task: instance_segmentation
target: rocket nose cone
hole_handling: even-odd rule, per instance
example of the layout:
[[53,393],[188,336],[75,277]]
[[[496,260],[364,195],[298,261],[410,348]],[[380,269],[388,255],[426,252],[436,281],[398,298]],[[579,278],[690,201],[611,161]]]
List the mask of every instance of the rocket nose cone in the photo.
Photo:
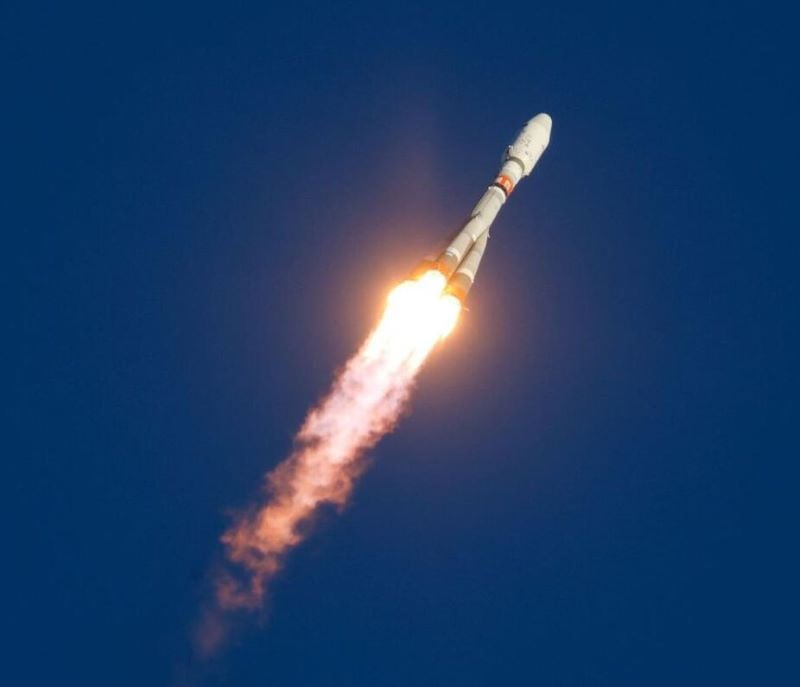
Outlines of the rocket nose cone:
[[544,113],[540,113],[534,117],[531,121],[532,124],[536,124],[540,126],[546,130],[549,134],[552,128],[552,118],[548,114]]
[[548,114],[540,113],[528,121],[513,143],[506,151],[506,159],[516,158],[523,168],[522,177],[530,174],[543,152],[549,146],[552,124],[552,119]]
[[544,133],[544,141],[545,147],[549,144],[552,126],[552,119],[547,113],[540,113],[530,120],[529,126],[538,128]]

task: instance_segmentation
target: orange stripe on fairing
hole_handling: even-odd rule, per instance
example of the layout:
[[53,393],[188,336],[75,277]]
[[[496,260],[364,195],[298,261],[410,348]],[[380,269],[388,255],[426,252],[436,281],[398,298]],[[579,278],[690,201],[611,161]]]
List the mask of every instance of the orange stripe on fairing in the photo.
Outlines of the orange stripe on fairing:
[[514,183],[512,179],[506,175],[500,175],[496,178],[494,183],[503,188],[507,196],[510,195],[514,188]]

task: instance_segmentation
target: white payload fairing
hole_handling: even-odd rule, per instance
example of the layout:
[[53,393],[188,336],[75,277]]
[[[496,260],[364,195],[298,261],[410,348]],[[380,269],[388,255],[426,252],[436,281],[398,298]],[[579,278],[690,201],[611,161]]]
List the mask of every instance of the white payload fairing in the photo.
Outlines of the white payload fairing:
[[520,180],[531,172],[549,143],[553,119],[549,115],[542,113],[529,120],[503,155],[502,165],[494,181],[489,185],[462,228],[436,260],[425,260],[413,273],[421,274],[430,269],[439,270],[448,280],[447,291],[463,302],[473,283],[488,241],[490,228],[501,208]]

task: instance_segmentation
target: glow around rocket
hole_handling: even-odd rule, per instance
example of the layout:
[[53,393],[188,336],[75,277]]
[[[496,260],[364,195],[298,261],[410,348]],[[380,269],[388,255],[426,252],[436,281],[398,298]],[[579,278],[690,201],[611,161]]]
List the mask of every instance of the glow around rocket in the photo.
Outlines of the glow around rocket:
[[335,378],[329,391],[310,411],[295,438],[293,452],[267,475],[263,497],[246,511],[222,536],[227,561],[215,578],[215,599],[205,610],[196,634],[197,649],[204,657],[214,653],[226,639],[231,623],[231,613],[262,609],[271,579],[282,569],[287,554],[306,537],[315,516],[326,504],[343,509],[364,466],[366,452],[395,427],[407,404],[417,376],[433,348],[455,328],[464,301],[472,285],[486,247],[491,226],[501,208],[519,181],[530,173],[550,141],[551,118],[542,113],[529,121],[505,152],[500,171],[484,193],[461,230],[437,258],[424,260],[407,279],[390,292],[381,320]]

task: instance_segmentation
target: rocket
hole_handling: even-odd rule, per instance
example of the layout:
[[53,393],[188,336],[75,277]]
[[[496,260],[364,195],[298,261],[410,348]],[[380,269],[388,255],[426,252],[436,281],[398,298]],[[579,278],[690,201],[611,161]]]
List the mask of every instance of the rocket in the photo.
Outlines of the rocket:
[[521,179],[530,174],[549,143],[552,121],[549,115],[542,113],[529,120],[503,155],[501,168],[472,211],[466,222],[447,247],[435,260],[425,260],[413,272],[419,275],[434,268],[447,278],[446,292],[456,297],[463,303],[474,281],[488,242],[490,228],[501,208]]

